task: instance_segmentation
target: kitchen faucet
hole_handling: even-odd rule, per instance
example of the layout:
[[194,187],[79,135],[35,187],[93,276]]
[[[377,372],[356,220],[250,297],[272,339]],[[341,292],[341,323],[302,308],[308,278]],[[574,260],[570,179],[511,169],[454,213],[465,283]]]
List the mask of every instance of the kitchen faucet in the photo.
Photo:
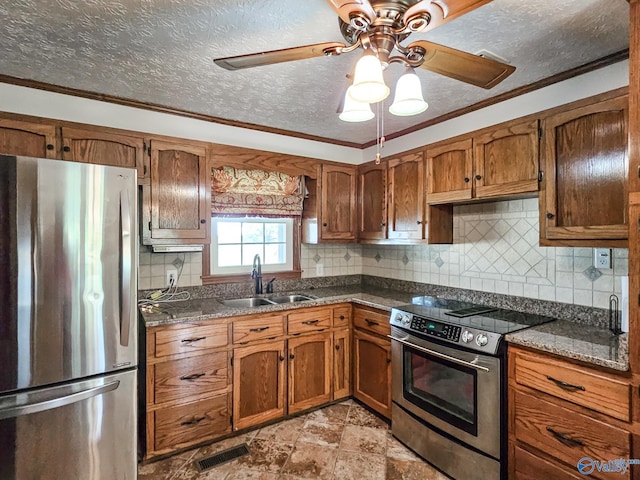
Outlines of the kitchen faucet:
[[260,254],[255,254],[253,261],[253,269],[251,274],[251,278],[255,280],[255,294],[263,294],[262,285],[262,280],[261,263]]

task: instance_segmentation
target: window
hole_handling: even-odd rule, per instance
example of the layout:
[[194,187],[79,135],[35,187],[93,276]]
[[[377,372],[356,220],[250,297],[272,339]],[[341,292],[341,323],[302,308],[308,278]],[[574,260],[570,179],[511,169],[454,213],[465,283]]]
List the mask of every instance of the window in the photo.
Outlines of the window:
[[263,272],[280,272],[293,270],[294,264],[293,240],[294,222],[293,218],[259,218],[255,217],[239,218],[213,217],[212,222],[210,275],[228,275],[248,273],[253,263],[256,254],[260,255]]

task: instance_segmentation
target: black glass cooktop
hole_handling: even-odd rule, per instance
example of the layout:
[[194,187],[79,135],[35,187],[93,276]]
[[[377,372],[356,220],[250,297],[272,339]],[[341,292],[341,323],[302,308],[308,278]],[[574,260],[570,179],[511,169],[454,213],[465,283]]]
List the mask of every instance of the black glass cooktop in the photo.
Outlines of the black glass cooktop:
[[435,297],[426,296],[422,297],[415,297],[412,304],[396,307],[400,310],[433,320],[454,325],[459,325],[504,335],[511,332],[553,321],[554,318],[535,314],[503,309],[498,309],[456,300],[451,300]]

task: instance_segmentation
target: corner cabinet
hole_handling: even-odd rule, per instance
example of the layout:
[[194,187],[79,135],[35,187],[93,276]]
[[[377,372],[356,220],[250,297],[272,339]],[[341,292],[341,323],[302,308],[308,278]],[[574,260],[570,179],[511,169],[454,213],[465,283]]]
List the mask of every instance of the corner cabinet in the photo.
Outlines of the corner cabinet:
[[308,196],[305,200],[302,218],[302,243],[345,242],[355,242],[357,237],[356,178],[356,167],[329,165],[322,165],[319,169],[319,180],[307,178]]
[[59,158],[60,153],[56,136],[56,126],[8,119],[0,119],[0,153],[3,154],[35,157],[42,158]]
[[207,153],[205,144],[181,142],[177,143],[152,139],[149,146],[150,160],[150,188],[144,193],[145,197],[143,204],[148,205],[148,210],[144,213],[143,230],[143,244],[163,243],[191,243],[204,244],[209,243],[211,210],[210,205],[210,175],[207,169]]
[[358,167],[358,239],[363,240],[387,239],[387,162],[385,161],[379,164],[371,163]]
[[540,244],[545,245],[600,246],[625,247],[628,236],[627,202],[628,154],[628,96],[624,95],[571,109],[542,119],[542,191],[540,195]]

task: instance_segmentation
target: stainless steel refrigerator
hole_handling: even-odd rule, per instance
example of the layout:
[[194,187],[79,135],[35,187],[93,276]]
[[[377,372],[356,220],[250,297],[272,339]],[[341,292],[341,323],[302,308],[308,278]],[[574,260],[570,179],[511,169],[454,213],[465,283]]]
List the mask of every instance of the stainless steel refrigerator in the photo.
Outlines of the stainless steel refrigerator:
[[136,175],[134,170],[71,162],[0,155],[0,480],[124,480],[136,478],[136,382],[137,354],[136,289]]

